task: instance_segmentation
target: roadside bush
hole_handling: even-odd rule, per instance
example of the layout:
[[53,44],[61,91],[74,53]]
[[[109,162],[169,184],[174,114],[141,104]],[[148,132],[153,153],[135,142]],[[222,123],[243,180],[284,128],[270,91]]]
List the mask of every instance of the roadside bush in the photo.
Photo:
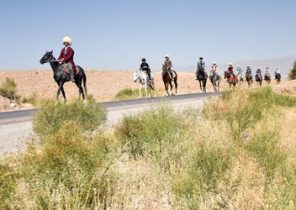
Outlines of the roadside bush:
[[178,114],[173,110],[166,106],[160,106],[159,108],[151,110],[145,111],[135,116],[125,116],[119,124],[115,129],[115,134],[125,147],[128,152],[135,158],[139,156],[153,157],[157,160],[163,169],[169,169],[169,160],[172,155],[173,157],[174,150],[173,148],[178,144],[182,135],[186,131],[185,127],[185,123],[181,115]]
[[41,105],[41,110],[34,116],[33,121],[33,129],[39,136],[43,136],[53,134],[58,131],[61,126],[67,121],[72,121],[76,123],[83,131],[93,131],[105,122],[106,118],[106,112],[104,109],[93,102],[84,103],[80,100],[75,100],[69,104],[59,103],[61,102],[56,103],[53,101],[43,101]]
[[0,95],[7,98],[11,100],[16,100],[17,102],[20,98],[20,97],[17,93],[17,84],[15,80],[10,78],[6,78],[5,82],[1,84],[0,89]]
[[269,110],[275,106],[290,107],[296,106],[296,98],[291,96],[274,93],[270,87],[253,90],[235,91],[228,91],[223,94],[222,100],[206,105],[203,111],[204,114],[207,118],[216,120],[221,119],[226,119],[232,128],[233,135],[235,139],[240,139],[244,131],[255,126],[258,121],[262,118],[264,111]]
[[28,103],[34,106],[38,106],[39,101],[38,96],[39,95],[35,92],[33,92],[30,96],[26,97],[23,97],[21,100],[22,103]]
[[29,208],[46,209],[82,209],[103,207],[112,196],[113,174],[110,168],[112,152],[111,142],[103,138],[89,138],[83,137],[81,128],[74,121],[69,121],[64,123],[56,133],[50,136],[45,137],[45,142],[41,150],[33,148],[28,152],[24,158],[21,171],[24,180],[27,185],[26,194],[30,195],[30,198],[21,198],[23,206],[26,202],[31,203]]
[[127,88],[125,88],[121,90],[115,95],[115,99],[127,99],[132,98],[139,97],[139,90],[137,89]]

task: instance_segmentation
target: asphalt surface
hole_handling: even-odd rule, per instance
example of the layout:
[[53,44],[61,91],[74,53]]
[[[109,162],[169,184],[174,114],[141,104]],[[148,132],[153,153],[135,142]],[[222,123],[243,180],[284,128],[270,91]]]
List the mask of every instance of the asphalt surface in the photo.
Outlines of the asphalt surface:
[[[217,96],[221,93],[216,93],[213,92],[209,93],[199,93],[185,94],[173,96],[165,97],[156,97],[145,99],[147,98],[134,99],[117,101],[113,101],[100,103],[97,104],[104,106],[108,111],[110,110],[119,109],[138,106],[143,104],[148,105],[159,103],[163,101],[174,102],[182,101],[187,100],[192,100],[196,99],[198,100],[204,98]],[[31,121],[31,120],[33,116],[39,109],[32,109],[28,110],[24,110],[5,112],[0,112],[0,125],[15,123]]]

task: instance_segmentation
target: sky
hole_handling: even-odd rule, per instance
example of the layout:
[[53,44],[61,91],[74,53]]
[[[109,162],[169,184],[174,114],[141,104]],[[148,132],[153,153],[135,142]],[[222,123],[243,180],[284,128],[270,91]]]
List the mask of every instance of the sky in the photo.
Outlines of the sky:
[[75,54],[75,63],[87,68],[111,70],[121,70],[137,68],[140,64],[141,58],[145,57],[152,68],[159,70],[166,54],[170,55],[174,66],[192,66],[196,64],[198,57],[203,56],[207,63],[214,61],[224,63],[254,59],[268,59],[296,55],[296,0],[153,0],[55,0],[45,1],[29,0],[0,0],[0,69],[18,69],[22,70],[31,69],[49,68],[48,64],[42,65],[38,62],[46,50],[52,50],[57,58],[62,47],[62,38],[66,35],[72,37]]

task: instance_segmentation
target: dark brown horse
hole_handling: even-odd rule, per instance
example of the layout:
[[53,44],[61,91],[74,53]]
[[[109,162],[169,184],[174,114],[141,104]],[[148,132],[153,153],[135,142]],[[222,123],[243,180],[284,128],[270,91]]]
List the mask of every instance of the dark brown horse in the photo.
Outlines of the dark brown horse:
[[238,75],[236,75],[233,77],[229,71],[224,71],[224,79],[226,79],[229,85],[229,87],[233,86],[234,89],[235,87],[238,83]]
[[[164,66],[163,64],[162,71],[163,69],[162,73],[162,77],[166,92],[167,92],[168,96],[173,95],[177,94],[177,90],[178,86],[177,79],[178,76],[175,70],[171,70],[172,75],[172,79],[171,80],[171,78],[168,71],[164,68]],[[174,83],[174,86],[175,90],[175,94],[171,91],[173,91],[173,84]],[[170,87],[170,93],[169,90],[169,85]],[[172,84],[172,80],[173,80],[173,82]]]
[[266,72],[264,76],[264,80],[265,80],[267,85],[269,85],[271,81],[271,77],[269,73],[270,72]]
[[278,84],[280,83],[281,79],[281,74],[279,73],[275,73],[275,78]]
[[249,87],[250,87],[253,82],[253,77],[251,72],[246,72],[246,73],[245,77]]

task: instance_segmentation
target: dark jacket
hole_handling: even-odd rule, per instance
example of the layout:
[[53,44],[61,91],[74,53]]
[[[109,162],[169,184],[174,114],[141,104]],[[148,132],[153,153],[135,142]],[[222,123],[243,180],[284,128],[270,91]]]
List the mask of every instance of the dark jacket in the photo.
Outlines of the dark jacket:
[[140,66],[140,70],[148,72],[150,72],[150,68],[148,64],[149,63],[143,62]]

